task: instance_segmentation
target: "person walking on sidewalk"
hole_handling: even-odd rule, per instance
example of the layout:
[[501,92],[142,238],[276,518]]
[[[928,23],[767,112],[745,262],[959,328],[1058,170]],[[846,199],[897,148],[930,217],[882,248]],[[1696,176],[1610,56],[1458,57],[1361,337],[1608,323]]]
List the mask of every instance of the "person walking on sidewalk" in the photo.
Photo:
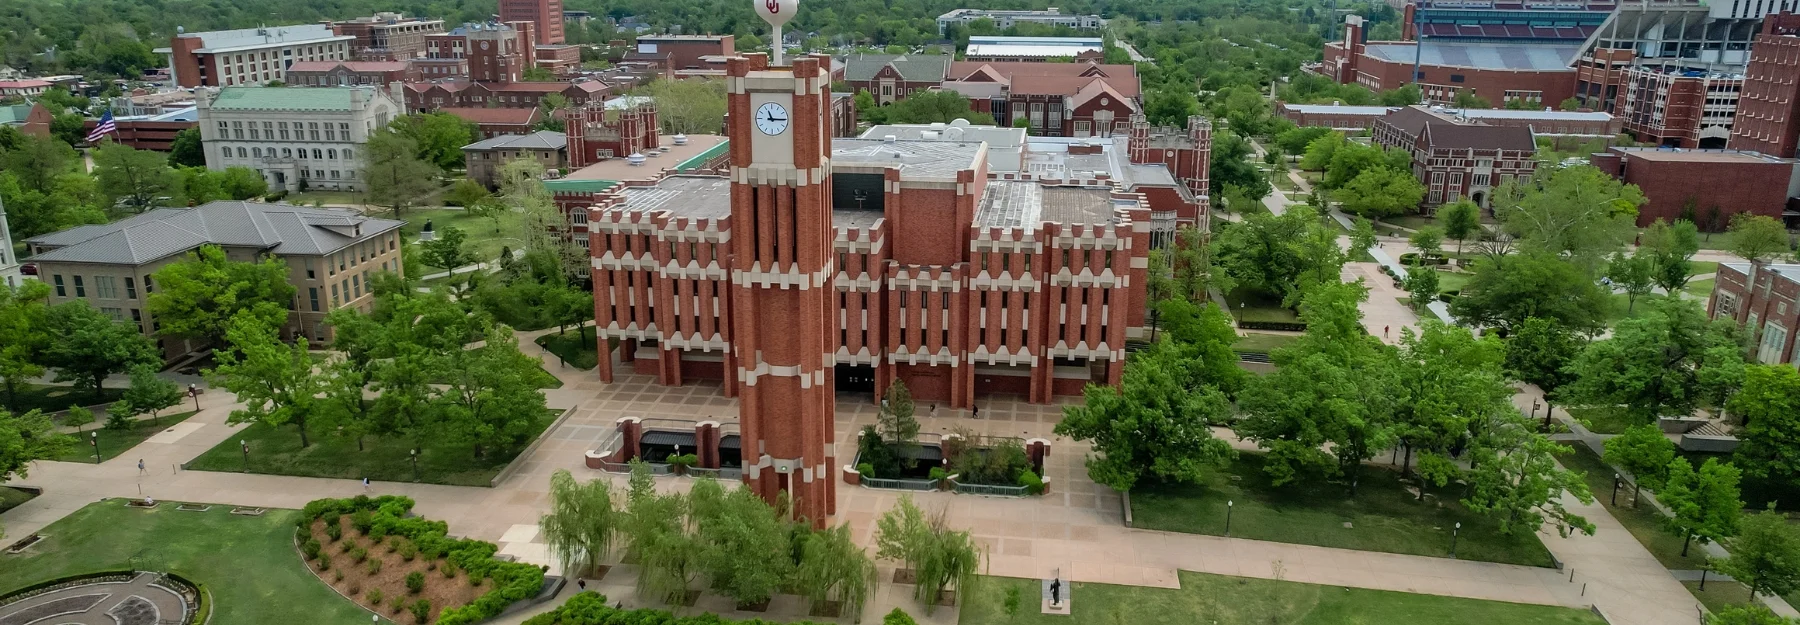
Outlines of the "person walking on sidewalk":
[[145,463],[143,459],[139,459],[137,463],[137,467],[140,475],[146,474],[146,467]]

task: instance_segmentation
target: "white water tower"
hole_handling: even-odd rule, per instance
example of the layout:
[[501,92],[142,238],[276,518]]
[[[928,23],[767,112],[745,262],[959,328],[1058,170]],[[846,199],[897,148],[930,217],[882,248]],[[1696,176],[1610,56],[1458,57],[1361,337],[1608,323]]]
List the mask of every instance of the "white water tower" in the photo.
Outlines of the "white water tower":
[[755,11],[762,19],[773,27],[773,64],[778,67],[784,64],[783,26],[792,19],[797,11],[799,0],[751,0]]

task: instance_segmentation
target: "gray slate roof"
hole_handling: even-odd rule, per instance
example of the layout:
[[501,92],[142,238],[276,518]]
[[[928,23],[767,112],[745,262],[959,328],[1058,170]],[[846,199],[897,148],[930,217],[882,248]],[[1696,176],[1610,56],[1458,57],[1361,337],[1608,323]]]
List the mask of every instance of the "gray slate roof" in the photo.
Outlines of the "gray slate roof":
[[845,81],[869,81],[884,67],[892,63],[904,80],[916,82],[941,82],[945,79],[952,57],[945,55],[907,55],[859,54],[849,58],[845,67]]
[[258,248],[280,255],[321,255],[333,253],[355,243],[403,226],[403,222],[362,216],[354,213],[289,205],[228,201],[219,201],[188,209],[158,209],[110,224],[83,226],[30,239],[28,243],[35,246],[56,248],[33,257],[32,261],[139,265],[195,249],[204,244]]
[[499,135],[463,147],[463,150],[472,150],[476,151],[509,149],[516,150],[560,150],[566,146],[567,137],[565,133],[554,131],[540,131],[522,135]]

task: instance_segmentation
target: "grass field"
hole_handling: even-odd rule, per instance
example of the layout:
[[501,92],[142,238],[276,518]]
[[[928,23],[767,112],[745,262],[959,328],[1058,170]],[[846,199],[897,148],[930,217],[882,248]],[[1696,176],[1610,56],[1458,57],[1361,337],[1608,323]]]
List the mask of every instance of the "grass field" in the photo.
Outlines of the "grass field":
[[[368,478],[379,481],[414,482],[414,467],[410,454],[413,441],[398,437],[366,436],[361,452],[354,438],[327,435],[322,432],[311,432],[311,446],[302,449],[297,431],[292,427],[276,428],[256,422],[193,460],[186,467],[191,470],[234,472],[244,471],[246,466],[240,440],[249,444],[248,469],[251,473],[346,479]],[[485,457],[476,457],[469,444],[426,443],[417,461],[419,481],[426,483],[485,487],[517,455],[517,451],[506,453],[490,450]],[[536,436],[555,419],[553,412],[547,412],[532,436]]]
[[26,491],[13,488],[4,487],[0,487],[0,512],[4,512],[16,507],[37,496]]
[[[1040,614],[1041,583],[1036,580],[986,577],[960,611],[960,625],[1064,625],[1068,624],[1197,625],[1363,625],[1413,623],[1439,625],[1604,625],[1604,621],[1589,611],[1574,609],[1234,577],[1181,571],[1179,590],[1083,583],[1070,584],[1071,616]],[[1003,602],[1010,589],[1018,589],[1022,603],[1016,615],[1006,615]]]
[[[106,429],[102,427],[107,416],[103,414],[96,415],[97,423],[89,426],[86,432],[77,434],[77,444],[70,452],[53,459],[68,462],[94,462],[94,441],[98,441],[99,450],[103,460],[109,460],[124,454],[148,438],[196,414],[192,411],[162,415],[154,422],[147,419],[135,421],[130,429],[122,430]],[[98,437],[92,434],[97,431]]]
[[1281,307],[1280,298],[1270,296],[1244,288],[1240,288],[1224,295],[1231,309],[1230,313],[1239,321],[1295,323],[1300,322],[1296,311]]
[[1275,350],[1288,345],[1299,339],[1300,335],[1283,335],[1248,332],[1232,344],[1232,350],[1240,352],[1256,352],[1269,353]]
[[1667,568],[1678,570],[1692,570],[1706,568],[1706,559],[1703,548],[1698,544],[1691,546],[1687,557],[1681,557],[1682,539],[1662,527],[1665,517],[1648,503],[1636,508],[1632,507],[1633,488],[1628,481],[1619,490],[1617,507],[1611,504],[1615,471],[1586,445],[1572,444],[1573,452],[1559,456],[1558,460],[1564,467],[1585,474],[1585,480],[1594,496],[1627,530]]
[[213,599],[212,624],[253,623],[259,625],[352,625],[369,622],[370,614],[341,597],[307,571],[292,543],[298,511],[273,509],[258,517],[229,514],[231,506],[216,505],[206,512],[177,511],[173,502],[151,510],[127,508],[122,500],[107,500],[89,505],[48,526],[40,533],[49,537],[20,555],[0,555],[0,595],[30,584],[65,575],[130,568],[171,571],[207,587]]
[[1692,280],[1685,285],[1684,292],[1693,297],[1703,300],[1709,299],[1715,286],[1716,280],[1711,278],[1700,280]]
[[1474,274],[1468,273],[1445,271],[1440,270],[1438,273],[1440,292],[1461,291],[1472,279]]
[[1716,613],[1729,606],[1751,603],[1751,599],[1748,587],[1736,582],[1723,582],[1715,580],[1708,580],[1705,591],[1699,590],[1699,581],[1683,581],[1683,585],[1706,607],[1708,611]]
[[570,366],[584,370],[591,370],[597,366],[598,353],[592,333],[574,332],[563,334],[546,334],[536,339],[537,344],[559,357]]
[[[105,389],[103,397],[98,399],[91,393],[70,386],[50,385],[36,385],[27,383],[18,385],[16,397],[10,398],[6,396],[4,389],[0,387],[0,407],[21,414],[35,409],[47,412],[54,412],[66,410],[73,406],[95,406],[117,398],[123,391],[119,389]],[[105,415],[96,413],[97,418],[104,419]]]
[[[406,225],[402,228],[403,238],[408,241],[415,240],[427,221],[431,222],[435,232],[448,227],[458,228],[466,234],[466,250],[482,262],[497,259],[504,246],[516,250],[521,249],[523,244],[519,234],[523,218],[521,213],[509,212],[501,214],[497,233],[494,222],[459,209],[434,209],[430,210],[411,210],[405,213]],[[430,267],[431,272],[441,272],[444,268]]]
[[1451,550],[1453,524],[1462,522],[1456,553],[1462,559],[1550,567],[1550,554],[1534,534],[1501,535],[1494,521],[1469,511],[1456,502],[1455,491],[1435,492],[1423,502],[1415,501],[1395,472],[1371,467],[1364,470],[1357,497],[1350,499],[1347,486],[1335,481],[1308,479],[1278,487],[1270,485],[1261,454],[1243,453],[1224,470],[1210,473],[1202,484],[1148,484],[1133,490],[1130,497],[1135,528],[1224,536],[1228,501],[1233,502],[1230,536],[1258,540],[1447,558]]
[[335,206],[351,206],[362,207],[367,200],[366,195],[360,192],[342,191],[308,191],[290,193],[282,199],[282,202],[295,205],[312,206],[315,202]]
[[1640,420],[1633,418],[1623,407],[1605,407],[1563,408],[1559,406],[1565,412],[1579,421],[1590,431],[1599,434],[1620,434],[1628,427],[1641,424]]

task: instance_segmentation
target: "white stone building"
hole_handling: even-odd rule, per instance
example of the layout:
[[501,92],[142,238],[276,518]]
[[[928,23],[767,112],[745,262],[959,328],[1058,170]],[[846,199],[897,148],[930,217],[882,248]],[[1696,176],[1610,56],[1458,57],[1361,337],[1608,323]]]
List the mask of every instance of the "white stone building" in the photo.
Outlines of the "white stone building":
[[385,91],[371,87],[324,87],[290,88],[235,87],[204,94],[196,100],[207,168],[217,170],[239,165],[259,171],[273,191],[337,190],[362,190],[362,148],[370,135],[403,113],[401,107]]

